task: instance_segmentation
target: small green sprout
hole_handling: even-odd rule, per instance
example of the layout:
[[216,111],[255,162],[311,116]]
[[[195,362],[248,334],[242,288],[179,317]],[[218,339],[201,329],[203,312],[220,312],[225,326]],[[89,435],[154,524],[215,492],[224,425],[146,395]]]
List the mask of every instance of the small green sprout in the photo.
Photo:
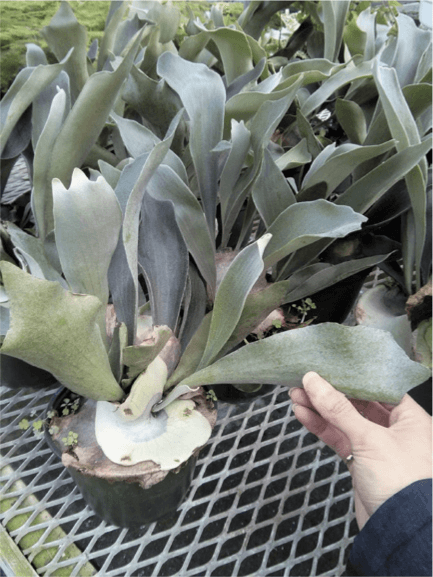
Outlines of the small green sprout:
[[72,431],[69,431],[68,436],[63,438],[62,437],[62,441],[67,448],[73,449],[78,443],[78,434]]
[[19,427],[20,429],[25,431],[26,430],[30,427],[30,424],[28,420],[24,418],[19,423]]
[[40,419],[38,420],[33,422],[33,431],[35,435],[37,438],[41,438],[43,434],[43,429],[45,421]]
[[[35,420],[31,425],[27,418],[23,418],[19,423],[19,428],[24,431],[30,429],[28,428],[32,427],[33,432],[37,438],[41,438],[45,421],[41,419]],[[33,411],[31,416],[35,416],[36,413]]]
[[301,304],[302,305],[292,305],[298,312],[302,314],[301,323],[303,323],[306,317],[308,312],[312,310],[317,308],[316,304],[313,302],[311,298],[305,298],[307,299],[302,299]]
[[211,401],[215,402],[217,401],[217,397],[213,389],[210,389],[206,394],[206,399]]
[[60,406],[62,416],[67,416],[70,414],[75,414],[79,408],[79,397],[74,400],[71,399],[67,397],[66,396]]
[[188,408],[185,408],[183,412],[183,415],[186,417],[190,416],[192,414],[192,410]]
[[277,329],[281,329],[282,327],[282,320],[280,319],[274,319],[272,322],[273,327]]

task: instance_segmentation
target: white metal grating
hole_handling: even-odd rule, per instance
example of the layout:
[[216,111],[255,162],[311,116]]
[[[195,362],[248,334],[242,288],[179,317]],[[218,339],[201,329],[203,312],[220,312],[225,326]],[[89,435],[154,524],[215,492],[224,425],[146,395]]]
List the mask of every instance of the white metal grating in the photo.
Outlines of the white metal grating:
[[[27,389],[17,392],[2,388],[2,414],[0,442],[3,458],[0,495],[12,506],[2,514],[2,522],[39,574],[50,576],[58,574],[82,577],[93,574],[106,577],[177,576],[266,576],[339,575],[343,571],[349,546],[357,531],[354,519],[351,479],[346,467],[333,452],[299,424],[292,414],[290,400],[284,387],[275,387],[272,392],[240,405],[218,404],[218,420],[213,436],[200,456],[193,481],[185,502],[172,517],[133,531],[114,527],[100,521],[85,504],[69,475],[42,439],[36,439],[31,430],[21,431],[19,422],[34,410],[42,413],[52,393]],[[19,528],[9,528],[19,515],[27,519]],[[26,545],[29,534],[37,535],[36,542]],[[50,553],[41,565],[41,551]]]

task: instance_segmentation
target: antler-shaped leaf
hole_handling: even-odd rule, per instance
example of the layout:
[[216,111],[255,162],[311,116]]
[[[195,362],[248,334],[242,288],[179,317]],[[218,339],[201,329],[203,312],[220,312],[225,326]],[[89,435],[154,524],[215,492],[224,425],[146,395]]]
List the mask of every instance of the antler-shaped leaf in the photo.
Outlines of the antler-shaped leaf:
[[72,391],[96,400],[116,401],[123,397],[123,391],[119,386],[111,371],[108,357],[97,322],[102,306],[98,298],[88,295],[76,295],[63,289],[58,283],[36,278],[7,262],[3,261],[0,267],[7,294],[10,300],[11,320],[11,329],[7,332],[2,348],[3,352],[50,372],[65,386]]
[[91,182],[80,169],[76,168],[73,173],[71,185],[67,190],[57,178],[53,180],[53,193],[56,241],[63,272],[73,292],[97,296],[103,305],[107,305],[109,293],[107,273],[111,258],[116,247],[121,227],[122,215],[119,203],[113,190],[103,177]]
[[315,371],[330,382],[334,387],[353,398],[393,403],[398,403],[407,391],[429,378],[431,372],[425,367],[409,359],[388,332],[363,326],[350,327],[332,323],[324,323],[278,334],[250,344],[223,358],[183,380],[180,384],[194,387],[205,384],[212,385],[230,382],[234,384],[251,383],[263,383],[293,386],[300,386],[302,377],[308,371]]

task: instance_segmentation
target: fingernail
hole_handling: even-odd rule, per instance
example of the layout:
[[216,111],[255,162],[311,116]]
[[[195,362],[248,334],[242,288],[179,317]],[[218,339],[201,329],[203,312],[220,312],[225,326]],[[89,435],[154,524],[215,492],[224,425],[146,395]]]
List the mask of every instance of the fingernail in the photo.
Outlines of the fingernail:
[[292,409],[294,416],[295,414],[295,408],[299,405],[295,404],[292,404]]
[[292,392],[294,391],[296,387],[293,387],[289,389],[288,394],[290,398],[292,396]]

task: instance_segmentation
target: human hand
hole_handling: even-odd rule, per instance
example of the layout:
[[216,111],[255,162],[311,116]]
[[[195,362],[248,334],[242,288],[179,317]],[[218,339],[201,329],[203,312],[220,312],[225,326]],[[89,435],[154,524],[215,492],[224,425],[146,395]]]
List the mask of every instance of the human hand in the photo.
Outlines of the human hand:
[[355,458],[347,464],[352,477],[354,492],[356,517],[360,530],[370,517],[385,501],[405,487],[416,481],[432,477],[432,418],[407,393],[397,407],[376,402],[362,401],[346,398],[344,394],[336,390],[324,379],[312,371],[303,377],[304,388],[294,388],[289,391],[295,416],[307,429],[332,448],[344,460],[351,454]]

